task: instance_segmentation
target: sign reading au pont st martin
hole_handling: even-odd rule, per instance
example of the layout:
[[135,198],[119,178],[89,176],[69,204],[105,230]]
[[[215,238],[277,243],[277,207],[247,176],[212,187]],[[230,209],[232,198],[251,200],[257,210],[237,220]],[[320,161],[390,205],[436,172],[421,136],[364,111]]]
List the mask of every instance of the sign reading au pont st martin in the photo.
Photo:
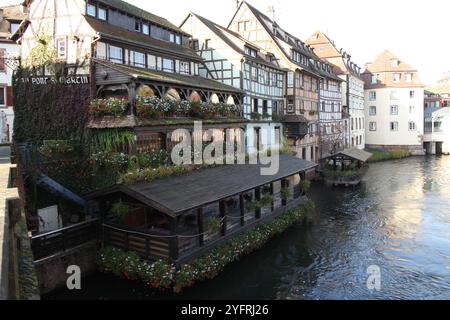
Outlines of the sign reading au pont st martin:
[[61,77],[49,76],[45,76],[25,78],[22,78],[22,81],[26,83],[26,82],[30,82],[34,85],[60,84],[72,85],[76,85],[89,84],[89,76],[87,75],[70,75],[68,76]]

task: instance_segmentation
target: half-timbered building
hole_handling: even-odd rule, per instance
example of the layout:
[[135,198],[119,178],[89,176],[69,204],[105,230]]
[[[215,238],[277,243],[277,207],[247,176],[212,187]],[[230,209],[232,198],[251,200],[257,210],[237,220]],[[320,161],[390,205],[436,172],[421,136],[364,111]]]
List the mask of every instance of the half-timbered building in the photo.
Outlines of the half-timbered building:
[[365,149],[365,123],[364,100],[364,82],[361,75],[361,68],[352,60],[351,55],[344,50],[337,47],[334,41],[321,31],[317,31],[306,41],[314,50],[317,55],[322,59],[326,61],[333,66],[333,72],[339,76],[342,80],[341,86],[342,96],[343,118],[345,138],[345,147],[354,147],[361,149]]
[[264,49],[274,54],[279,61],[281,67],[287,69],[284,112],[285,133],[291,146],[300,158],[317,161],[319,157],[318,113],[319,105],[320,76],[315,69],[315,62],[318,58],[311,49],[301,40],[284,30],[274,21],[243,0],[239,6],[228,27],[231,30],[238,33],[244,38]]
[[[139,151],[154,150],[166,147],[166,139],[170,139],[172,131],[181,127],[191,130],[193,125],[192,119],[179,120],[184,116],[176,115],[177,121],[170,120],[174,115],[162,115],[154,121],[142,121],[136,118],[136,100],[140,98],[156,98],[212,104],[230,104],[240,106],[242,102],[242,91],[232,86],[200,75],[199,71],[203,66],[203,59],[189,46],[190,35],[167,20],[120,0],[78,0],[61,1],[36,0],[27,2],[29,9],[29,17],[14,36],[22,45],[22,60],[26,64],[38,44],[49,40],[48,46],[53,47],[55,52],[55,62],[64,64],[68,74],[74,73],[91,76],[92,98],[123,98],[129,101],[131,106],[126,117],[93,119],[88,126],[92,129],[123,128],[133,128]],[[204,127],[205,131],[217,127],[220,137],[226,128],[245,129],[245,119],[238,113],[231,122],[226,119],[210,121]]]
[[215,79],[244,91],[243,108],[245,117],[251,121],[246,127],[247,145],[249,152],[257,152],[260,148],[267,149],[280,147],[281,130],[280,113],[283,109],[284,98],[283,91],[284,71],[280,69],[278,62],[273,54],[259,47],[238,34],[194,13],[190,13],[181,25],[182,29],[192,35],[194,47],[199,55],[205,60],[204,67],[199,68],[200,75],[209,78]]

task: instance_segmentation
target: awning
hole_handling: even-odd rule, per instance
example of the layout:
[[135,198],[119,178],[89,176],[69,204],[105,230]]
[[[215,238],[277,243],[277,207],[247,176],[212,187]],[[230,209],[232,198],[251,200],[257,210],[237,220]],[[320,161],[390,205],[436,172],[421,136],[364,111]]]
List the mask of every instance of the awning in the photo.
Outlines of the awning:
[[290,115],[289,114],[284,116],[283,115],[282,122],[285,123],[297,123],[301,122],[304,123],[308,123],[308,121],[304,116],[300,115],[294,115],[296,114]]
[[169,178],[148,183],[139,183],[132,185],[122,185],[92,193],[86,197],[95,200],[112,193],[121,192],[146,204],[170,215],[174,215],[231,197],[258,187],[296,174],[314,169],[318,165],[313,162],[302,160],[290,155],[280,154],[279,159],[279,171],[274,175],[262,176],[260,170],[263,165],[224,165],[216,168],[204,169],[188,174]]
[[327,159],[333,158],[342,157],[359,161],[366,162],[372,155],[373,154],[366,151],[355,148],[350,148],[352,149],[346,149],[342,151],[336,153],[322,158],[322,160]]

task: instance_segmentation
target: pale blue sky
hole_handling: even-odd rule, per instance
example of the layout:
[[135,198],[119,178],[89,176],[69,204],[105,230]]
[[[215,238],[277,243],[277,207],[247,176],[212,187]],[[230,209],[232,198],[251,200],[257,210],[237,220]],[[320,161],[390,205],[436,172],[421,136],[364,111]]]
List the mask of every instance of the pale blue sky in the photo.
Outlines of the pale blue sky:
[[[446,0],[379,0],[375,1],[363,0],[332,0],[310,1],[276,0],[248,0],[253,5],[266,14],[270,5],[275,6],[277,22],[289,32],[304,40],[316,30],[326,31],[339,47],[343,47],[362,68],[365,63],[374,59],[376,55],[387,49],[418,69],[422,80],[426,84],[433,84],[446,71],[450,71],[450,61],[449,56],[450,46],[447,34],[450,29],[448,22],[448,13],[450,9],[450,2]],[[225,26],[229,21],[234,13],[236,0],[153,0],[149,1],[139,0],[129,0],[127,1],[168,19],[178,26],[190,10]],[[0,0],[0,4],[20,3],[20,0]]]

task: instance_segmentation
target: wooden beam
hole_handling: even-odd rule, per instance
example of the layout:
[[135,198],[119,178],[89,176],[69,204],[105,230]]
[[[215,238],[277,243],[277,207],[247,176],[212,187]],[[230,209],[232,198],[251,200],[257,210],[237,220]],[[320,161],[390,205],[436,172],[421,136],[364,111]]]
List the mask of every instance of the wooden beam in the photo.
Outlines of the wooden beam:
[[240,206],[240,222],[241,226],[244,226],[245,224],[245,205],[244,198],[243,194],[240,194],[239,198]]
[[[270,195],[273,196],[274,196],[274,182],[271,182],[270,185]],[[275,208],[274,206],[275,204],[274,200],[275,201],[274,199],[271,203],[271,211],[273,212]]]
[[[255,199],[256,201],[260,201],[261,199],[261,191],[260,187],[257,187],[255,190]],[[260,210],[259,208],[255,210],[255,217],[256,219],[260,219],[261,217],[261,208]]]
[[[169,245],[169,254],[170,258],[172,261],[176,261],[178,259],[179,255],[178,240],[178,238],[179,237],[175,236],[170,238]],[[178,225],[177,217],[174,217],[170,219],[170,234],[172,235],[177,235]]]
[[[281,182],[281,188],[282,190],[286,187],[287,183],[286,185],[286,179],[282,179]],[[282,206],[286,206],[287,204],[287,199],[282,199]]]
[[224,236],[226,235],[227,229],[226,212],[225,208],[225,204],[224,200],[221,200],[219,203],[220,217],[222,222],[221,227],[221,235]]

